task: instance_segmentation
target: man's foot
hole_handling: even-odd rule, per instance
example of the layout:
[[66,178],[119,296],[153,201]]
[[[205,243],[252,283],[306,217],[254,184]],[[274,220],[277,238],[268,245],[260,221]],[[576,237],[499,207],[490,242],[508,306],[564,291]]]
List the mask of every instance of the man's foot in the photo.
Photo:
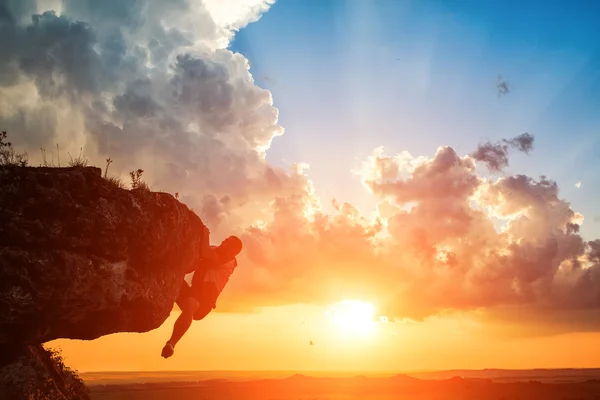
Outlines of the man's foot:
[[172,356],[174,352],[174,346],[169,342],[167,342],[163,348],[162,351],[161,356],[164,358],[168,358]]

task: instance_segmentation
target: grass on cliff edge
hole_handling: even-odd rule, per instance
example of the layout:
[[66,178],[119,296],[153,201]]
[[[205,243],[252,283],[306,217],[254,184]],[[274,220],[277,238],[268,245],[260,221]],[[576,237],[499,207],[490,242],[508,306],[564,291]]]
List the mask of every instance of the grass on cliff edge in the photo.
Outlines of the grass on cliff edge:
[[[29,165],[27,152],[17,152],[10,141],[8,141],[8,135],[6,131],[0,132],[0,166],[25,167]],[[142,178],[144,170],[138,169],[129,173],[131,181],[130,186],[131,190],[151,191],[150,187]],[[122,179],[116,176],[108,174],[109,167],[113,162],[111,158],[107,158],[105,167],[103,173],[103,178],[117,188],[126,189],[126,186]],[[87,158],[83,155],[82,148],[76,157],[72,157],[68,152],[69,159],[65,167],[87,167],[89,162]],[[59,148],[57,143],[57,166],[54,162],[54,155],[52,154],[50,163],[48,162],[45,149],[41,148],[42,160],[40,167],[61,167],[60,154]],[[174,197],[179,197],[177,192]]]
[[64,364],[60,349],[47,349],[42,345],[23,348],[23,354],[14,361],[0,369],[0,398],[42,400],[64,398],[71,400],[81,400],[90,398],[90,392],[76,370],[70,368]]

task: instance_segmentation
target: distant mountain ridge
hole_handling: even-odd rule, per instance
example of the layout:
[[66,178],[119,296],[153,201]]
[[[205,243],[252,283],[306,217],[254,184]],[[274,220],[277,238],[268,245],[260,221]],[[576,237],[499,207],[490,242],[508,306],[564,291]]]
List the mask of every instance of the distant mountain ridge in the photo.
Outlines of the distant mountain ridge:
[[[255,400],[303,398],[319,399],[327,398],[370,399],[392,400],[400,398],[426,400],[439,400],[442,392],[447,400],[511,399],[518,398],[533,400],[600,399],[600,379],[591,379],[583,381],[553,381],[525,380],[518,382],[497,382],[490,379],[453,377],[448,379],[420,379],[400,374],[389,376],[369,377],[361,375],[330,377],[321,376],[317,377],[293,373],[285,377],[243,380],[230,380],[224,379],[151,382],[147,383],[95,384],[89,385],[91,392],[103,398],[116,398],[147,399],[197,398],[214,399],[235,398],[239,400]],[[467,371],[445,371],[449,374]]]
[[554,378],[565,378],[600,379],[600,368],[587,368],[583,369],[573,368],[561,368],[557,369],[499,369],[465,370],[448,370],[412,373],[406,374],[410,376],[421,379],[447,379],[456,376],[460,376],[466,378],[479,378],[497,380],[515,379]]
[[450,380],[454,378],[470,380],[511,381],[583,381],[600,379],[600,368],[578,369],[562,368],[564,369],[530,369],[526,370],[494,369],[470,370],[447,370],[396,374],[392,373],[352,372],[320,372],[316,371],[297,373],[290,371],[179,371],[97,372],[79,373],[83,380],[89,385],[107,385],[141,383],[192,382],[267,382],[281,381],[291,383],[313,382],[337,384],[364,381],[401,384],[406,383],[415,383],[425,380]]

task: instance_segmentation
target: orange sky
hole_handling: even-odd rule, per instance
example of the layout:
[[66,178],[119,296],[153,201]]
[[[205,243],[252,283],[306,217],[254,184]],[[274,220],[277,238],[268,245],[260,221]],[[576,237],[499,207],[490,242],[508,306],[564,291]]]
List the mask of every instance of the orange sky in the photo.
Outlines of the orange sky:
[[[460,155],[450,147],[440,147],[432,157],[414,157],[407,153],[389,156],[378,148],[357,172],[368,191],[380,200],[373,215],[365,214],[348,203],[334,204],[331,212],[324,212],[310,182],[300,168],[287,174],[267,166],[265,188],[281,195],[266,208],[229,210],[225,207],[206,221],[217,235],[236,231],[245,242],[239,265],[218,302],[218,311],[195,323],[168,360],[160,358],[160,349],[168,338],[177,310],[161,328],[145,334],[116,334],[90,342],[58,341],[69,364],[82,371],[123,370],[336,370],[406,371],[464,368],[521,368],[594,367],[600,355],[600,333],[580,333],[597,329],[598,321],[594,308],[597,290],[596,277],[600,268],[598,242],[588,242],[577,231],[583,217],[558,196],[556,184],[543,178],[535,180],[519,175],[498,178],[486,176],[486,145],[508,158],[511,149],[502,145],[518,139],[479,145],[472,154]],[[339,301],[358,301],[346,312],[341,311]],[[264,193],[253,194],[261,200]]]
[[[104,166],[107,158],[114,160],[107,174],[127,179],[129,171],[141,168],[151,189],[172,193],[201,216],[213,234],[213,244],[233,233],[245,242],[238,267],[217,304],[218,312],[195,324],[178,345],[174,357],[164,361],[159,352],[169,336],[175,314],[160,329],[144,334],[114,334],[91,342],[59,341],[69,365],[81,370],[265,370],[411,370],[461,368],[587,367],[600,359],[600,333],[578,333],[599,331],[600,242],[579,229],[594,215],[582,216],[561,192],[553,176],[532,178],[506,169],[535,154],[534,135],[523,134],[531,125],[511,116],[475,123],[478,111],[465,102],[459,118],[490,140],[456,141],[439,114],[456,114],[450,100],[436,99],[441,111],[412,115],[424,124],[389,125],[401,139],[395,146],[358,148],[363,139],[338,148],[356,133],[384,143],[377,131],[389,122],[360,111],[372,100],[369,95],[349,90],[356,116],[363,121],[351,135],[337,126],[320,136],[297,134],[292,141],[310,143],[310,151],[337,168],[317,171],[323,186],[317,189],[301,158],[281,166],[268,159],[271,144],[284,132],[271,92],[259,86],[250,71],[250,60],[228,47],[237,30],[257,21],[273,2],[262,0],[190,2],[94,2],[93,9],[74,1],[41,0],[15,9],[22,24],[13,26],[13,34],[40,48],[11,48],[7,58],[11,78],[0,89],[0,118],[15,135],[15,147],[29,151],[31,165],[41,164],[40,147],[50,160],[58,159],[51,150],[60,147],[60,154],[84,154],[92,165]],[[343,300],[358,300],[373,304],[375,314],[348,321],[335,312],[327,316],[328,308]],[[316,118],[307,107],[290,107],[285,111],[311,123],[304,126],[307,131],[333,118]],[[329,193],[333,184],[346,185],[338,171],[353,171],[354,188]],[[467,101],[499,101],[496,92],[475,81],[485,91]],[[319,88],[299,83],[310,94],[306,106],[322,95]],[[113,27],[126,25],[125,21],[143,25],[117,36]],[[350,89],[366,89],[372,84],[351,77]],[[501,127],[504,137],[486,135],[486,128]],[[567,166],[571,158],[550,161],[556,170]],[[37,60],[50,68],[26,68]],[[552,139],[540,132],[543,149]],[[33,20],[31,13],[55,10]],[[372,322],[383,315],[393,322]],[[371,204],[373,209],[359,209],[356,204]],[[321,192],[339,199],[332,204]],[[385,83],[395,94],[405,92]],[[508,129],[503,120],[518,121]],[[397,119],[412,113],[408,108]]]
[[246,315],[214,314],[203,321],[194,323],[188,333],[178,345],[175,355],[167,361],[159,356],[162,345],[169,335],[175,312],[160,329],[142,334],[117,334],[103,337],[92,342],[65,340],[52,341],[48,346],[61,348],[68,364],[82,372],[95,371],[223,370],[358,371],[412,371],[463,368],[520,368],[595,367],[600,356],[600,333],[573,333],[553,336],[524,338],[496,337],[469,316],[438,318],[421,323],[408,322],[376,323],[371,331],[358,330],[334,324],[326,308],[297,305],[265,309],[259,313]]
[[167,360],[160,357],[160,350],[170,332],[175,312],[160,329],[145,334],[117,334],[104,337],[92,342],[60,340],[48,344],[52,347],[60,347],[68,364],[82,372],[93,371],[215,370],[368,371],[409,371],[466,368],[540,368],[563,367],[595,367],[600,356],[600,333],[575,333],[531,338],[497,337],[470,317],[434,319],[421,323],[400,322],[376,323],[371,332],[352,330],[333,324],[326,308],[297,305],[271,308],[250,315],[214,314],[203,321],[194,323],[190,330],[177,347],[175,355]]

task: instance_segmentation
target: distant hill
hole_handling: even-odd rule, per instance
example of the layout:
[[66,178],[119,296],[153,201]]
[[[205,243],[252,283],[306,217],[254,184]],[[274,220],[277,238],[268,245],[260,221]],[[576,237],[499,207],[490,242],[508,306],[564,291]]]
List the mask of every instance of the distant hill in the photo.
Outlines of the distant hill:
[[[537,380],[530,380],[522,382],[494,382],[489,379],[454,377],[447,379],[419,379],[405,375],[398,375],[383,377],[369,377],[362,375],[339,377],[314,377],[302,374],[293,374],[283,378],[274,378],[240,381],[218,380],[206,380],[195,382],[183,382],[141,383],[114,385],[90,385],[92,400],[147,400],[198,399],[213,400],[234,399],[238,400],[307,399],[360,399],[395,400],[399,398],[410,400],[465,400],[498,399],[559,400],[570,399],[593,400],[600,399],[600,380],[580,382],[556,383],[544,383]],[[447,373],[459,373],[463,371],[448,371]]]
[[144,383],[179,382],[195,382],[217,380],[236,382],[284,379],[291,382],[299,382],[316,379],[320,380],[327,379],[334,381],[342,379],[351,379],[358,381],[369,379],[384,379],[397,382],[413,382],[417,380],[446,380],[456,377],[468,379],[481,379],[502,382],[528,381],[532,380],[548,382],[579,382],[600,379],[600,368],[593,369],[541,369],[519,370],[495,369],[471,370],[453,370],[410,373],[403,374],[363,372],[320,372],[316,371],[297,373],[290,371],[150,371],[128,372],[91,372],[79,374],[88,385],[106,385]]
[[495,381],[525,381],[529,380],[552,381],[583,381],[596,379],[600,379],[600,368],[592,368],[588,369],[526,369],[520,370],[498,369],[466,370],[454,370],[411,373],[409,375],[416,378],[429,380],[434,379],[448,379],[457,376],[465,378],[474,378],[489,379]]

